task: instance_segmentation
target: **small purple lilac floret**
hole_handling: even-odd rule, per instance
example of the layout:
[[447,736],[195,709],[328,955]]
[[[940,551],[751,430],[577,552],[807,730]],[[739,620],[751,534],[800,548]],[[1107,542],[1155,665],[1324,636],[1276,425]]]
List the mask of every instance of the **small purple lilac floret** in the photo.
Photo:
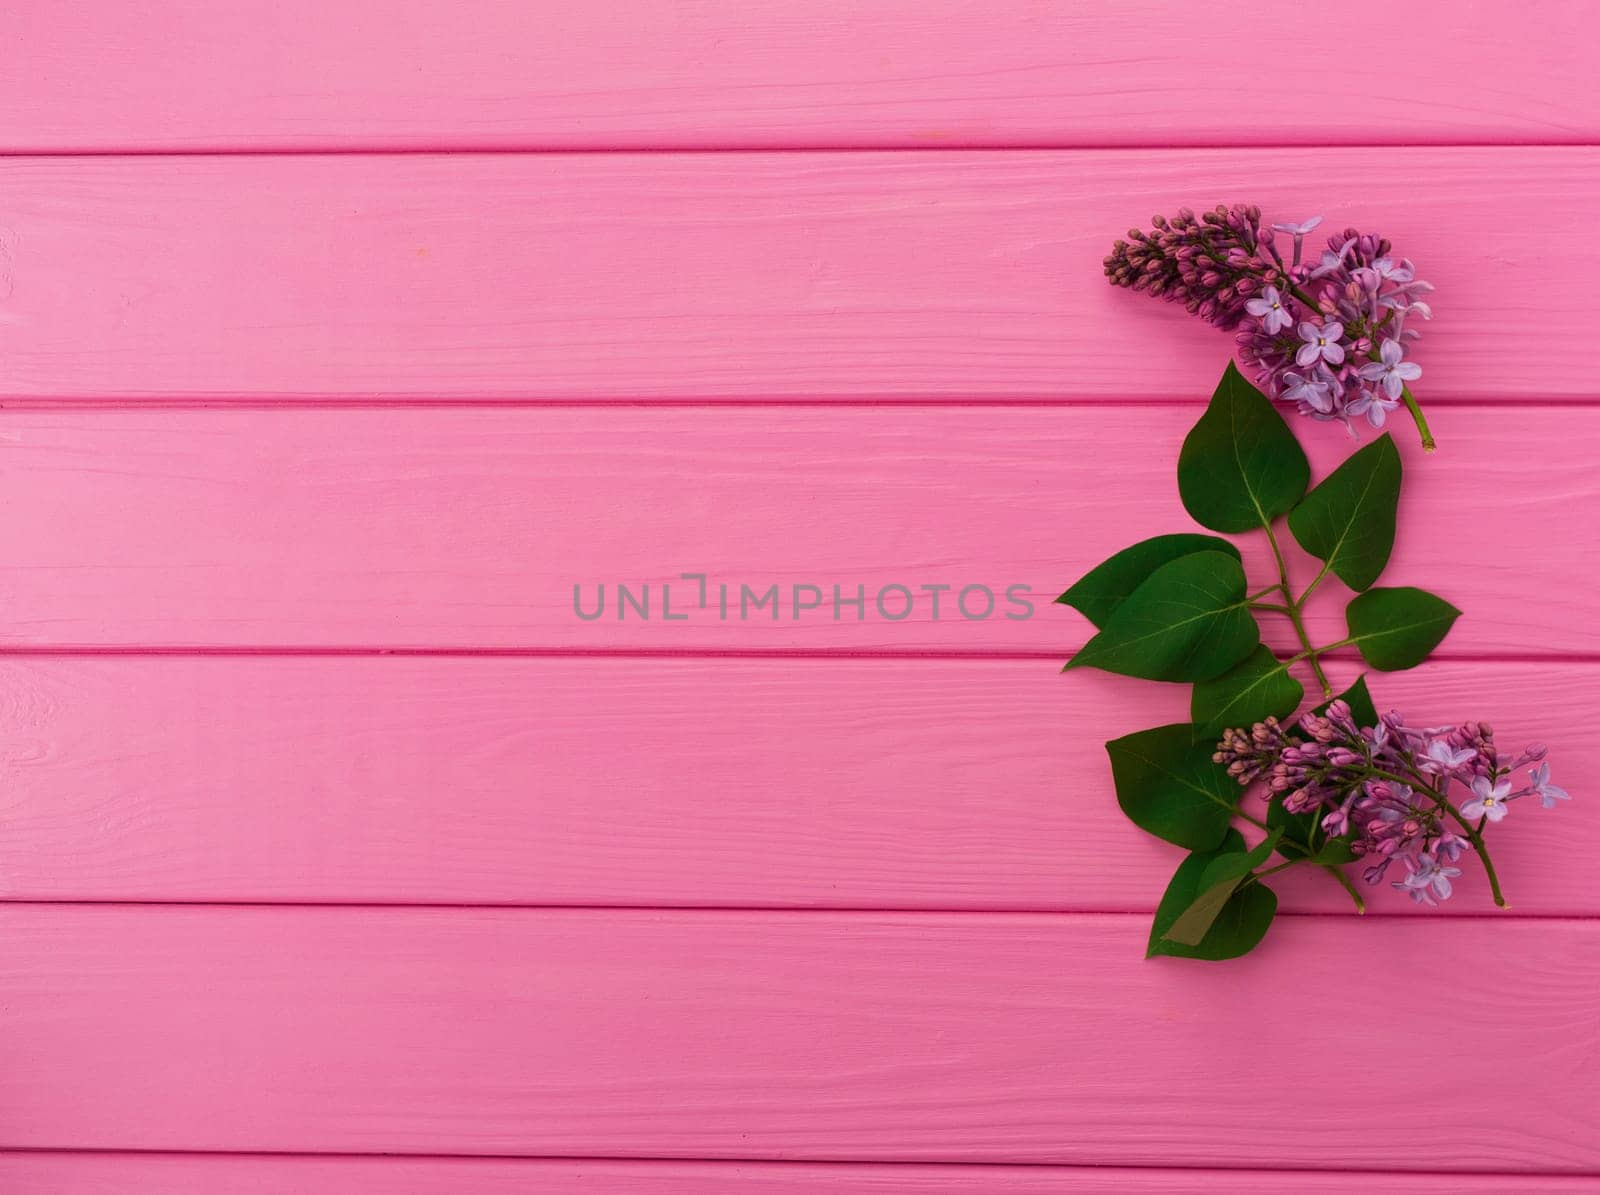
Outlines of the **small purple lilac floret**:
[[1540,798],[1541,806],[1546,809],[1553,808],[1558,800],[1570,800],[1570,795],[1565,789],[1550,783],[1550,769],[1548,763],[1540,763],[1538,767],[1528,772],[1534,790]]
[[1480,776],[1472,781],[1470,787],[1473,796],[1461,805],[1461,814],[1468,819],[1486,818],[1490,822],[1500,822],[1508,812],[1508,800],[1512,787],[1509,780],[1491,781],[1488,777]]
[[1408,873],[1405,879],[1391,884],[1394,888],[1408,893],[1414,902],[1436,907],[1438,900],[1448,899],[1453,891],[1451,880],[1462,875],[1461,869],[1441,864],[1431,853],[1421,852],[1413,858],[1409,856],[1404,860]]
[[1247,301],[1246,306],[1247,313],[1260,319],[1263,327],[1270,333],[1278,333],[1293,322],[1293,316],[1290,309],[1276,287],[1268,285],[1264,288],[1260,296]]
[[1296,364],[1304,368],[1323,361],[1332,367],[1344,363],[1346,352],[1340,340],[1344,333],[1343,325],[1335,321],[1327,321],[1320,325],[1307,320],[1298,325],[1297,331],[1302,343],[1296,352]]
[[1365,380],[1378,382],[1389,399],[1396,401],[1400,399],[1404,384],[1421,376],[1421,366],[1403,360],[1403,350],[1399,340],[1386,339],[1380,349],[1380,360],[1362,365],[1358,369],[1358,375]]

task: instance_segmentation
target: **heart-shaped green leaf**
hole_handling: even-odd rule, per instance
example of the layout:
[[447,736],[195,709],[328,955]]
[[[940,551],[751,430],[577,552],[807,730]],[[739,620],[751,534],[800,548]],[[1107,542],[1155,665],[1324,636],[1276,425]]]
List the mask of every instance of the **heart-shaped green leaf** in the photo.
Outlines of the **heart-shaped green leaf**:
[[1198,946],[1211,929],[1228,902],[1248,875],[1270,856],[1282,832],[1273,830],[1262,842],[1249,851],[1226,852],[1215,857],[1201,875],[1195,900],[1162,935],[1166,940],[1191,947]]
[[1222,532],[1241,532],[1269,525],[1274,518],[1291,510],[1305,494],[1310,474],[1307,458],[1285,421],[1269,400],[1240,374],[1230,361],[1207,409],[1183,443],[1178,463],[1179,492],[1186,510],[1203,526]]
[[1124,549],[1097,566],[1055,600],[1078,609],[1098,628],[1103,627],[1113,611],[1161,566],[1173,560],[1202,551],[1219,551],[1240,559],[1240,552],[1232,543],[1218,537],[1194,533],[1182,533],[1153,537]]
[[1245,575],[1239,560],[1233,555],[1205,550],[1176,559],[1156,569],[1109,617],[1104,627],[1065,665],[1068,669],[1085,666],[1144,679],[1193,682],[1211,679],[1236,664],[1259,642],[1259,627],[1247,608]]
[[1288,514],[1288,526],[1295,539],[1309,554],[1326,562],[1331,571],[1353,590],[1365,590],[1375,582],[1387,564],[1394,541],[1402,471],[1401,460],[1390,435],[1386,434],[1352,455],[1316,487]]
[[1221,842],[1234,816],[1241,790],[1223,767],[1212,760],[1214,745],[1194,740],[1192,724],[1178,723],[1137,732],[1107,743],[1119,805],[1135,824],[1162,839],[1195,850],[1210,850]]
[[1214,741],[1225,729],[1248,727],[1270,716],[1285,718],[1297,708],[1304,695],[1303,686],[1266,646],[1258,645],[1244,660],[1216,678],[1195,684],[1191,701],[1191,714],[1197,738]]
[[1420,663],[1445,636],[1461,612],[1439,597],[1415,587],[1373,588],[1355,597],[1347,606],[1346,615],[1350,634],[1365,661],[1379,671],[1393,671],[1411,668]]
[[1237,831],[1230,829],[1216,850],[1191,854],[1179,866],[1155,912],[1146,957],[1169,956],[1209,960],[1222,960],[1237,957],[1249,951],[1262,939],[1276,912],[1276,896],[1260,882],[1232,894],[1197,945],[1191,946],[1168,940],[1165,936],[1175,922],[1196,900],[1207,867],[1220,855],[1244,850],[1243,841]]

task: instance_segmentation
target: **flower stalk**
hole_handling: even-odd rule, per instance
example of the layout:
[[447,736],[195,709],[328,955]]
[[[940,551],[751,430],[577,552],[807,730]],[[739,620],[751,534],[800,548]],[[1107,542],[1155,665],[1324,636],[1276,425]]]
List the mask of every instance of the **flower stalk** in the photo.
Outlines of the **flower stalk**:
[[1333,688],[1321,663],[1321,655],[1343,644],[1316,647],[1311,642],[1303,615],[1303,605],[1326,573],[1326,568],[1297,599],[1292,593],[1286,560],[1276,532],[1269,522],[1264,528],[1270,544],[1278,574],[1278,582],[1268,590],[1282,592],[1284,605],[1257,604],[1256,608],[1284,614],[1293,626],[1302,650],[1290,662],[1307,661],[1326,701],[1333,697]]
[[1420,405],[1408,386],[1402,386],[1401,397],[1411,415],[1420,435],[1421,444],[1425,453],[1431,454],[1436,451],[1437,445]]

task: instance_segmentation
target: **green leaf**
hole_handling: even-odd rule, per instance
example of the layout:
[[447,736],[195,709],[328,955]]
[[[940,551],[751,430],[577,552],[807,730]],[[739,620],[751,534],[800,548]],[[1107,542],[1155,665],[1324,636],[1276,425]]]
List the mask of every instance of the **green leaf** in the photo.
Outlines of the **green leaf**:
[[1238,831],[1230,827],[1216,848],[1208,851],[1193,851],[1180,863],[1168,885],[1154,915],[1147,950],[1147,958],[1166,952],[1160,947],[1172,945],[1164,940],[1166,933],[1199,895],[1202,878],[1211,862],[1226,854],[1244,851],[1244,840]]
[[1276,897],[1269,889],[1258,883],[1236,893],[1224,905],[1218,916],[1198,945],[1192,946],[1166,940],[1165,936],[1175,922],[1196,900],[1206,868],[1221,854],[1243,850],[1244,842],[1236,830],[1229,829],[1217,850],[1193,853],[1180,864],[1156,911],[1147,950],[1147,957],[1168,956],[1213,960],[1233,958],[1248,952],[1262,939],[1276,911]]
[[1230,361],[1207,409],[1185,440],[1178,461],[1178,486],[1185,509],[1203,526],[1222,532],[1241,532],[1270,525],[1273,519],[1290,511],[1304,496],[1310,475],[1308,460],[1286,422],[1268,399],[1239,373]]
[[1321,829],[1319,812],[1292,814],[1286,811],[1281,799],[1274,799],[1268,802],[1266,820],[1269,828],[1280,831],[1282,835],[1276,850],[1287,859],[1298,859],[1313,855],[1321,848],[1325,836]]
[[1347,835],[1338,838],[1330,839],[1319,848],[1313,858],[1313,862],[1322,865],[1338,866],[1352,862],[1358,857],[1352,849],[1351,842],[1353,835]]
[[1214,746],[1194,741],[1192,724],[1178,723],[1137,732],[1107,743],[1119,805],[1135,824],[1162,839],[1195,850],[1209,850],[1221,843],[1234,815],[1241,789],[1212,758]]
[[1265,645],[1258,645],[1243,661],[1218,677],[1196,684],[1191,698],[1191,714],[1197,738],[1212,740],[1229,728],[1248,727],[1270,716],[1285,718],[1294,712],[1305,694],[1302,684],[1289,673],[1287,668]]
[[1054,601],[1079,609],[1097,628],[1103,627],[1113,611],[1137,589],[1160,566],[1181,557],[1204,551],[1220,551],[1240,559],[1239,549],[1220,537],[1192,533],[1159,536],[1145,540],[1119,552],[1093,569]]
[[1389,559],[1394,540],[1402,470],[1400,458],[1390,435],[1386,434],[1355,453],[1309,493],[1288,515],[1288,526],[1296,541],[1311,555],[1326,562],[1331,571],[1353,590],[1365,590],[1377,580]]
[[1236,556],[1210,550],[1183,556],[1157,568],[1111,615],[1104,626],[1066,665],[1066,669],[1087,666],[1145,679],[1194,682],[1217,676],[1241,660],[1259,641],[1259,627],[1246,606],[1246,577]]
[[1248,875],[1271,855],[1281,832],[1273,831],[1252,850],[1229,852],[1216,856],[1207,866],[1201,876],[1196,899],[1162,935],[1166,940],[1188,946],[1199,946],[1235,892]]
[[1347,607],[1346,614],[1350,634],[1365,661],[1379,671],[1392,671],[1410,668],[1421,662],[1444,637],[1461,612],[1437,596],[1413,587],[1371,589],[1354,598]]

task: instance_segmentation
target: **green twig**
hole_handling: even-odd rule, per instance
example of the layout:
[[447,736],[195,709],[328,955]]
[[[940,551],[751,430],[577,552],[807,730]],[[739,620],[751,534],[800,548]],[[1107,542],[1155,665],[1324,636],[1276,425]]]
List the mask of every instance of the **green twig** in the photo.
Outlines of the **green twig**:
[[1333,876],[1347,892],[1353,900],[1355,908],[1358,914],[1364,914],[1366,910],[1364,901],[1359,891],[1340,866],[1336,864],[1322,864],[1321,866]]
[[1436,451],[1437,446],[1425,417],[1417,400],[1410,390],[1408,386],[1402,386],[1402,398],[1417,427],[1424,452],[1430,454]]
[[1349,640],[1324,649],[1312,645],[1300,608],[1307,594],[1296,600],[1291,589],[1286,560],[1277,536],[1270,521],[1264,521],[1263,526],[1271,547],[1278,574],[1278,582],[1266,591],[1277,590],[1283,594],[1284,604],[1252,603],[1254,608],[1271,610],[1286,615],[1294,628],[1302,649],[1290,662],[1308,661],[1326,701],[1333,696],[1333,689],[1319,658],[1322,653],[1335,647],[1348,645]]

